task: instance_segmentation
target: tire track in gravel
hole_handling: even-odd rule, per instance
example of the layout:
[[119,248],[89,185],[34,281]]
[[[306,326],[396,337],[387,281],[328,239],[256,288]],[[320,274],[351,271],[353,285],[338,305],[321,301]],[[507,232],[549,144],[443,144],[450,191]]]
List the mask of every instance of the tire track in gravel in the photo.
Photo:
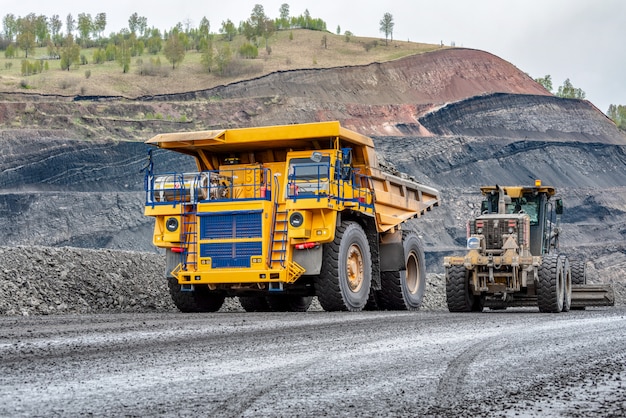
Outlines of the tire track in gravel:
[[454,357],[449,363],[444,373],[440,378],[436,388],[435,403],[439,408],[450,409],[459,403],[459,399],[465,398],[468,387],[473,387],[472,383],[467,383],[466,379],[469,373],[469,369],[478,357],[486,352],[490,346],[494,345],[494,341],[489,335],[472,344]]

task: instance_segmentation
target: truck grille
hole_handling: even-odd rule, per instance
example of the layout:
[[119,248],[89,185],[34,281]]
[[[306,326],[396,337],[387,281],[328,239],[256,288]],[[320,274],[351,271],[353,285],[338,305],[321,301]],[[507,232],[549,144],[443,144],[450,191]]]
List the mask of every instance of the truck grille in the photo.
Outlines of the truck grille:
[[[255,256],[262,256],[262,210],[253,211],[239,211],[212,213],[205,213],[197,214],[200,218],[199,232],[200,242],[200,257],[204,258],[211,257],[211,268],[245,267],[250,268],[250,257]],[[254,241],[248,239],[259,239]]]
[[221,213],[199,214],[200,220],[200,240],[217,239],[242,238],[262,238],[262,211],[254,211]]

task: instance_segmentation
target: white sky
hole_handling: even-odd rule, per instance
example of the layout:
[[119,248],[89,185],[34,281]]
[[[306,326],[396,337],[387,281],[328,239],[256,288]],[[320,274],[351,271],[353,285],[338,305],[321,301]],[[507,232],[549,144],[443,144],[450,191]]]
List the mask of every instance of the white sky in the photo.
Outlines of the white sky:
[[348,30],[358,36],[385,37],[379,30],[379,23],[385,12],[391,13],[395,22],[393,40],[451,44],[488,51],[510,62],[533,78],[542,77],[548,74],[552,76],[554,92],[568,77],[574,86],[585,91],[588,99],[604,113],[610,104],[626,104],[626,0],[376,0],[345,1],[339,0],[249,0],[213,1],[185,0],[161,2],[154,0],[118,0],[77,2],[73,0],[1,0],[0,17],[12,12],[17,17],[33,13],[50,17],[57,13],[63,22],[69,12],[76,19],[79,13],[90,13],[94,18],[97,13],[105,12],[107,16],[106,34],[128,26],[128,17],[135,12],[147,18],[148,26],[167,31],[179,22],[184,23],[188,20],[196,28],[204,15],[211,23],[211,32],[218,32],[222,22],[230,18],[236,25],[249,17],[255,4],[261,4],[269,17],[278,18],[280,5],[286,2],[290,7],[290,16],[298,16],[308,9],[312,17],[324,19],[329,31],[334,33],[339,25],[342,33]]

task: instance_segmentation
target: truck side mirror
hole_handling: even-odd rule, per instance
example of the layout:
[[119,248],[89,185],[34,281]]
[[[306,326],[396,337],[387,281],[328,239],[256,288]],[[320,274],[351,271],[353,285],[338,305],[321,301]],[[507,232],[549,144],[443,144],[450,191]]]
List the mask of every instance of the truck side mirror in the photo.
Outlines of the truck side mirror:
[[555,203],[556,205],[555,211],[557,215],[562,215],[563,213],[563,203],[561,198],[557,199]]

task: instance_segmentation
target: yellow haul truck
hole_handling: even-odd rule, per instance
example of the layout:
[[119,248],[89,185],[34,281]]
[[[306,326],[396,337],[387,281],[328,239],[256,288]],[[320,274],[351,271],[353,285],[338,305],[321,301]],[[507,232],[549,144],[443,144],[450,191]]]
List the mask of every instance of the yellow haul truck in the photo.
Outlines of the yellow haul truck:
[[583,309],[587,306],[614,306],[614,294],[611,285],[587,285],[585,262],[580,260],[572,260],[559,252],[560,219],[563,209],[562,199],[554,197],[556,188],[542,185],[538,180],[534,186],[485,186],[480,189],[485,198],[482,203],[480,215],[467,222],[467,253],[463,256],[445,257],[447,306],[450,312],[482,311],[485,306],[494,309],[504,309],[515,306],[537,306],[541,312],[560,312],[572,309]]
[[173,302],[183,312],[218,311],[227,297],[237,296],[245,311],[306,311],[315,295],[326,311],[374,309],[417,310],[421,304],[425,288],[424,250],[416,233],[402,228],[407,220],[420,216],[440,203],[439,191],[380,169],[372,139],[340,126],[339,121],[306,124],[161,134],[148,140],[147,144],[193,156],[197,166],[196,172],[155,174],[151,157],[145,178],[146,194],[145,215],[155,217],[153,244],[165,250],[167,278]]

